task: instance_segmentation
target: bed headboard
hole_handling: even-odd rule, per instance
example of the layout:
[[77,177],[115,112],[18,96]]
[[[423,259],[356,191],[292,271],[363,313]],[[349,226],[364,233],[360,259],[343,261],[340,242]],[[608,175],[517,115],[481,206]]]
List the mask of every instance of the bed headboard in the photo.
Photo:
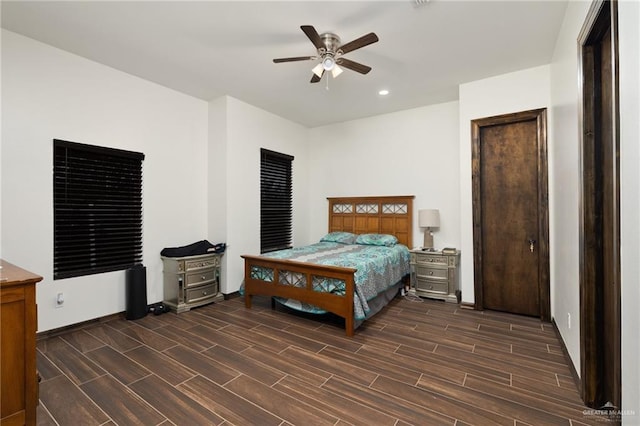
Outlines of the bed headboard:
[[341,231],[350,232],[357,234],[372,233],[390,234],[396,236],[400,243],[412,249],[412,203],[414,196],[376,196],[354,197],[328,197],[329,205],[329,232]]

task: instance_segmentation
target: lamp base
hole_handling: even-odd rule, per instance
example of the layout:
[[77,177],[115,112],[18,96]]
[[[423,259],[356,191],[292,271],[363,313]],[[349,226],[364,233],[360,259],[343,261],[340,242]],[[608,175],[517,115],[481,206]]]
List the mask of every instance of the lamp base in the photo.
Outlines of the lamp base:
[[424,232],[424,237],[423,248],[430,249],[434,248],[433,247],[433,235],[430,230],[430,229],[427,228]]

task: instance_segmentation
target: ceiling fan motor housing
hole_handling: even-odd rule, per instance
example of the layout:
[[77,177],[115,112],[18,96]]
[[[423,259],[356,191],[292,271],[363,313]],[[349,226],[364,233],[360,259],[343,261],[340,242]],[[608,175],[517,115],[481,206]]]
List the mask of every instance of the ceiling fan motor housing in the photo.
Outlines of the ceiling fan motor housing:
[[324,69],[328,71],[332,70],[336,63],[336,57],[339,53],[338,48],[340,45],[340,38],[336,34],[330,33],[324,33],[320,35],[320,37],[324,45],[324,48],[318,48],[318,53],[321,58],[321,62]]
[[338,47],[340,46],[340,38],[336,34],[330,33],[322,33],[320,37],[325,47],[324,52],[321,52],[323,48],[319,48],[318,51],[320,54],[327,53],[332,53],[333,55],[337,54]]

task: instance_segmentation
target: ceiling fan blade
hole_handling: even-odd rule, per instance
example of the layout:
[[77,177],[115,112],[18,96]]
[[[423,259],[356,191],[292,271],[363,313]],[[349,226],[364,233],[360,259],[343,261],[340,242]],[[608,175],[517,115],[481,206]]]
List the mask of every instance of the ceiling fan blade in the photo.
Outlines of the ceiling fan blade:
[[322,77],[324,74],[324,69],[320,77],[319,75],[313,74],[312,79],[311,78],[310,83],[316,83],[321,81]]
[[309,25],[303,25],[300,27],[317,49],[324,48],[325,46],[322,40],[317,32],[313,26]]
[[379,40],[376,34],[372,32],[350,42],[343,45],[338,48],[338,51],[340,51],[344,54],[371,44],[376,42]]
[[345,68],[347,68],[362,74],[366,74],[371,71],[371,67],[350,60],[342,57],[337,59],[336,63],[340,65]]
[[273,59],[274,64],[275,63],[290,62],[297,61],[301,61],[317,59],[317,57],[315,56],[304,56],[302,57],[295,57],[281,58]]

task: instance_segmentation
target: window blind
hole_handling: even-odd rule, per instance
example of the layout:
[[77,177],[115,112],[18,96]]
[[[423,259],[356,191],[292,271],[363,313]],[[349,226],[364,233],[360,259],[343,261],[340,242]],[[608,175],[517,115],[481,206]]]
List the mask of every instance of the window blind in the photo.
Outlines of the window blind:
[[261,148],[261,253],[282,249],[291,248],[292,228],[292,162],[295,157]]
[[142,264],[142,162],[145,154],[82,144],[54,139],[54,194],[54,279],[59,279],[126,269]]

